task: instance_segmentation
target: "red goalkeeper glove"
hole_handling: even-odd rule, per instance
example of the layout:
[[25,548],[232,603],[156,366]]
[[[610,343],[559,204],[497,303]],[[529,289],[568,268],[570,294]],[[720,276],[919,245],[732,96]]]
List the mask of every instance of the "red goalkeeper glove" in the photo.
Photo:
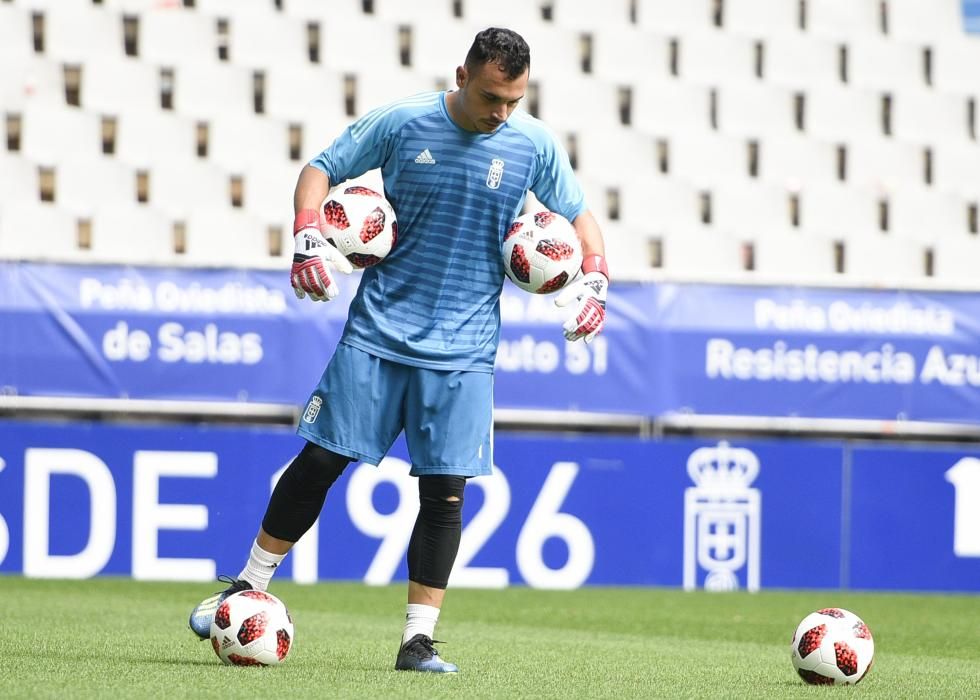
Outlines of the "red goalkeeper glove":
[[354,269],[345,256],[325,239],[321,230],[322,220],[318,211],[311,209],[303,209],[297,213],[294,222],[294,254],[291,272],[291,284],[297,297],[303,299],[307,293],[313,301],[328,301],[339,295],[339,288],[329,272],[328,265],[347,275]]
[[609,282],[607,264],[602,256],[593,255],[587,257],[583,262],[582,268],[583,276],[565,288],[554,301],[557,306],[564,307],[576,301],[575,312],[563,325],[564,334],[567,340],[572,341],[583,339],[589,344],[601,331],[604,325],[607,290]]

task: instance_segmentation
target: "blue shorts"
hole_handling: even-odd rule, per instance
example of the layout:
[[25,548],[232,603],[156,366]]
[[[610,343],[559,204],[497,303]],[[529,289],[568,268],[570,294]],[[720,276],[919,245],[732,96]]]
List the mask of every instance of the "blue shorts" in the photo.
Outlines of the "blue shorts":
[[333,452],[375,465],[379,464],[399,434],[404,429],[412,466],[411,475],[447,475],[470,477],[491,474],[493,375],[485,372],[425,369],[382,359],[341,342],[327,366],[300,419],[297,432],[302,437]]

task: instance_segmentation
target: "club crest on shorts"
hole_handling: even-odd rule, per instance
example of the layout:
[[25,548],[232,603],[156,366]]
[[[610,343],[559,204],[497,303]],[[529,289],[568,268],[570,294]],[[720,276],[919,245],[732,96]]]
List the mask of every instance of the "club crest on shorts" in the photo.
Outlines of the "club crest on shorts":
[[315,422],[322,405],[322,399],[318,396],[313,396],[308,403],[302,418],[303,422],[311,423]]
[[504,161],[496,158],[491,161],[491,165],[487,175],[486,184],[490,189],[498,189],[500,185],[504,167]]

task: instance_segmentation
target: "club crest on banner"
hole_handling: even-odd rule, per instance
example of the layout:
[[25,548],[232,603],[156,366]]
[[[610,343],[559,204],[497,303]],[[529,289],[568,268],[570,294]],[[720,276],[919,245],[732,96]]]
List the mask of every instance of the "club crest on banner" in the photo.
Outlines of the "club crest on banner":
[[750,485],[759,473],[759,459],[749,449],[732,447],[726,442],[720,442],[717,446],[698,448],[688,457],[687,470],[695,486],[685,489],[683,586],[685,590],[693,590],[701,584],[706,590],[725,591],[740,589],[740,577],[743,586],[752,592],[759,589],[761,493]]

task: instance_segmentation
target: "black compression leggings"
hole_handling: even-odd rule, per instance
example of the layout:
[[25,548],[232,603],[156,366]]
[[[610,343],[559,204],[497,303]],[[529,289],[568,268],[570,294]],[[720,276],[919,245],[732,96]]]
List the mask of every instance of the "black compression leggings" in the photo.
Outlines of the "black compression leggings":
[[434,588],[445,589],[457,554],[461,535],[463,495],[466,480],[462,477],[444,476],[424,476],[419,478],[420,509],[408,548],[409,580]]

